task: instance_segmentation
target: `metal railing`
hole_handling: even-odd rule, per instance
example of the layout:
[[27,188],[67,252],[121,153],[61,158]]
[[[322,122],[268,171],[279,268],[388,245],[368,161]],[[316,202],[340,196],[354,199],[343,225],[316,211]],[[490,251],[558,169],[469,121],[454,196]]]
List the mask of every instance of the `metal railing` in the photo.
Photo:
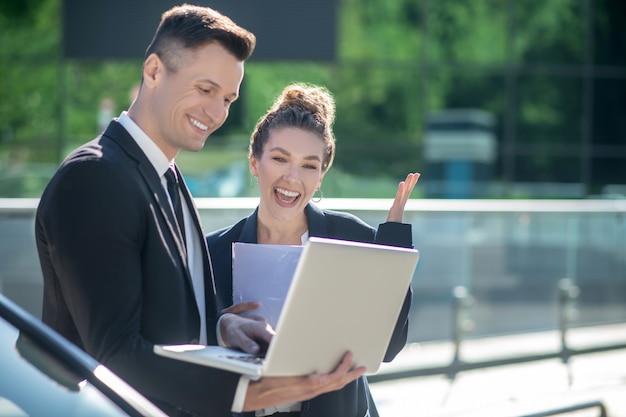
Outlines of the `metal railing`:
[[[413,281],[414,295],[409,342],[452,340],[455,346],[454,358],[448,365],[371,376],[372,380],[391,377],[397,378],[438,374],[454,375],[466,370],[546,359],[559,358],[567,364],[571,356],[626,347],[626,340],[590,347],[577,348],[567,345],[567,334],[575,327],[626,321],[626,255],[626,200],[440,200],[408,200],[404,219],[413,225],[415,246],[421,251],[421,259]],[[39,199],[0,199],[0,290],[37,316],[41,305],[42,284],[34,240],[33,220]],[[561,345],[558,351],[481,361],[468,362],[461,357],[461,346],[467,339],[502,334],[523,333],[554,328],[561,333]],[[258,203],[258,198],[197,198],[196,202],[206,231],[210,231],[233,223],[250,213]],[[374,226],[383,221],[391,204],[390,199],[325,199],[319,204],[324,208],[351,212]],[[504,316],[501,310],[514,303],[529,314],[516,314],[513,321]]]
[[469,319],[468,311],[476,302],[466,287],[454,287],[452,308],[453,312],[452,338],[454,349],[453,357],[449,364],[441,366],[425,367],[418,367],[369,375],[368,380],[373,383],[399,379],[439,375],[444,375],[453,380],[460,372],[553,359],[560,359],[564,365],[568,366],[568,381],[571,386],[573,378],[569,367],[570,359],[577,355],[599,353],[613,350],[626,349],[626,341],[619,343],[609,343],[591,347],[581,348],[572,348],[567,341],[567,334],[572,327],[572,323],[576,313],[576,309],[573,305],[573,301],[580,295],[579,289],[568,279],[562,279],[559,283],[558,303],[559,307],[559,331],[560,347],[558,351],[502,358],[496,358],[480,361],[464,361],[461,356],[462,345],[468,332],[473,326],[473,321]]
[[568,413],[584,410],[597,408],[599,411],[599,417],[606,417],[608,416],[606,408],[602,401],[590,401],[592,402],[587,402],[575,404],[554,408],[536,413],[520,415],[516,417],[545,417],[558,415]]

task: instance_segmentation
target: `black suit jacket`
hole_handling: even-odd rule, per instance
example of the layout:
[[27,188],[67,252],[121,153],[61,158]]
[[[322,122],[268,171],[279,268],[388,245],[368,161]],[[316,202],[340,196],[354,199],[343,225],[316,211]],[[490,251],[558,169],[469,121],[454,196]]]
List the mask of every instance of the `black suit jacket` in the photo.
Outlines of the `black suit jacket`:
[[[113,121],[102,135],[79,148],[66,158],[44,191],[36,215],[36,239],[44,280],[43,321],[115,372],[171,415],[176,415],[182,409],[205,416],[229,416],[239,375],[211,368],[193,365],[160,357],[152,353],[153,345],[159,343],[189,343],[198,341],[200,320],[182,243],[166,193],[153,166],[129,134],[117,121]],[[216,342],[215,329],[217,314],[213,281],[204,236],[194,204],[183,181],[182,186],[205,256],[205,291],[209,345]]]
[[[323,237],[407,247],[413,247],[411,225],[402,223],[382,223],[377,230],[352,214],[321,209],[310,203],[305,209],[309,230],[309,236]],[[229,227],[207,234],[207,240],[213,263],[219,307],[223,308],[232,304],[232,242],[257,243],[257,209],[248,217]],[[376,417],[378,414],[370,393],[366,377],[361,377],[340,390],[324,394],[302,404],[301,417],[362,417],[368,415]],[[408,325],[408,315],[411,304],[412,291],[409,289],[390,342],[384,361],[391,361],[406,344]]]

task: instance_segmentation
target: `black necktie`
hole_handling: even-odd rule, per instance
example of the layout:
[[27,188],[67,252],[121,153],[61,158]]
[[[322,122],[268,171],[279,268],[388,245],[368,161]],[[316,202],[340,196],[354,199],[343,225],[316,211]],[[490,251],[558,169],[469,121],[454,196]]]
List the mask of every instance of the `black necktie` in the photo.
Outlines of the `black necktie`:
[[179,185],[176,174],[171,168],[168,168],[164,175],[167,181],[168,192],[170,196],[180,231],[181,231],[183,240],[183,244],[187,245],[186,244],[184,221],[182,206],[180,196],[180,192]]

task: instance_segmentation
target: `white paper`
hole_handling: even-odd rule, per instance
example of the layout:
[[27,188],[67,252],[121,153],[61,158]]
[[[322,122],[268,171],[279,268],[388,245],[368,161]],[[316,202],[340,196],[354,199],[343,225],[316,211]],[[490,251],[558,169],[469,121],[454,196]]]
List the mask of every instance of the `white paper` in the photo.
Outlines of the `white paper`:
[[258,244],[235,242],[233,246],[233,304],[248,301],[258,301],[261,305],[259,310],[252,311],[248,314],[264,317],[268,322],[275,329],[290,285],[304,246]]

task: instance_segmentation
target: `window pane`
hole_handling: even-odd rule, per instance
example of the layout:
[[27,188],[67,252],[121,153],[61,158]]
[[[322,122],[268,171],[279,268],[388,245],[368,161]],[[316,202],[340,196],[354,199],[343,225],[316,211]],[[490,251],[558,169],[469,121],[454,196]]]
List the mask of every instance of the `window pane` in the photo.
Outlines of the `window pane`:
[[468,1],[446,0],[437,0],[428,3],[428,34],[430,43],[428,47],[428,61],[451,64],[456,62],[471,63],[487,63],[504,62],[506,58],[506,46],[507,42],[506,29],[506,2],[494,0],[478,0]]
[[593,158],[591,163],[593,192],[595,194],[605,193],[606,194],[617,194],[626,195],[626,165],[624,162],[626,159],[626,152],[623,148],[620,152],[616,152],[613,156],[598,158]]
[[422,82],[419,72],[413,67],[390,68],[385,65],[371,66],[345,65],[337,73],[330,87],[335,93],[337,108],[337,117],[334,130],[337,140],[337,149],[334,167],[360,175],[404,177],[408,173],[420,168],[419,134],[422,130],[422,113],[420,106],[423,95],[421,91]]
[[579,197],[582,193],[582,189],[579,184],[581,180],[581,158],[578,156],[557,156],[548,149],[540,149],[528,155],[515,157],[515,177],[517,181],[539,183],[544,183],[547,185],[535,187],[537,194],[531,196],[540,198],[543,197]]
[[582,92],[582,81],[576,77],[562,77],[542,75],[526,75],[519,77],[518,90],[518,112],[517,117],[516,140],[518,148],[530,145],[561,144],[572,145],[581,143],[582,132],[581,128],[582,112],[581,108]]
[[430,106],[427,112],[423,141],[424,175],[428,176],[429,180],[426,186],[426,196],[436,198],[468,198],[493,197],[488,183],[496,179],[498,175],[496,171],[499,143],[501,139],[501,121],[505,105],[505,82],[503,74],[485,71],[463,72],[439,71],[429,77],[426,89]]
[[593,102],[594,106],[593,117],[593,135],[592,142],[597,145],[617,145],[626,146],[626,109],[626,80],[622,79],[597,79],[594,84],[594,98]]
[[579,0],[518,0],[510,2],[515,18],[515,41],[516,61],[528,63],[564,63],[584,63],[585,44],[584,39],[584,17],[583,2]]
[[599,65],[626,65],[626,32],[623,28],[626,11],[626,3],[622,0],[593,0],[594,26],[594,43],[595,63]]

